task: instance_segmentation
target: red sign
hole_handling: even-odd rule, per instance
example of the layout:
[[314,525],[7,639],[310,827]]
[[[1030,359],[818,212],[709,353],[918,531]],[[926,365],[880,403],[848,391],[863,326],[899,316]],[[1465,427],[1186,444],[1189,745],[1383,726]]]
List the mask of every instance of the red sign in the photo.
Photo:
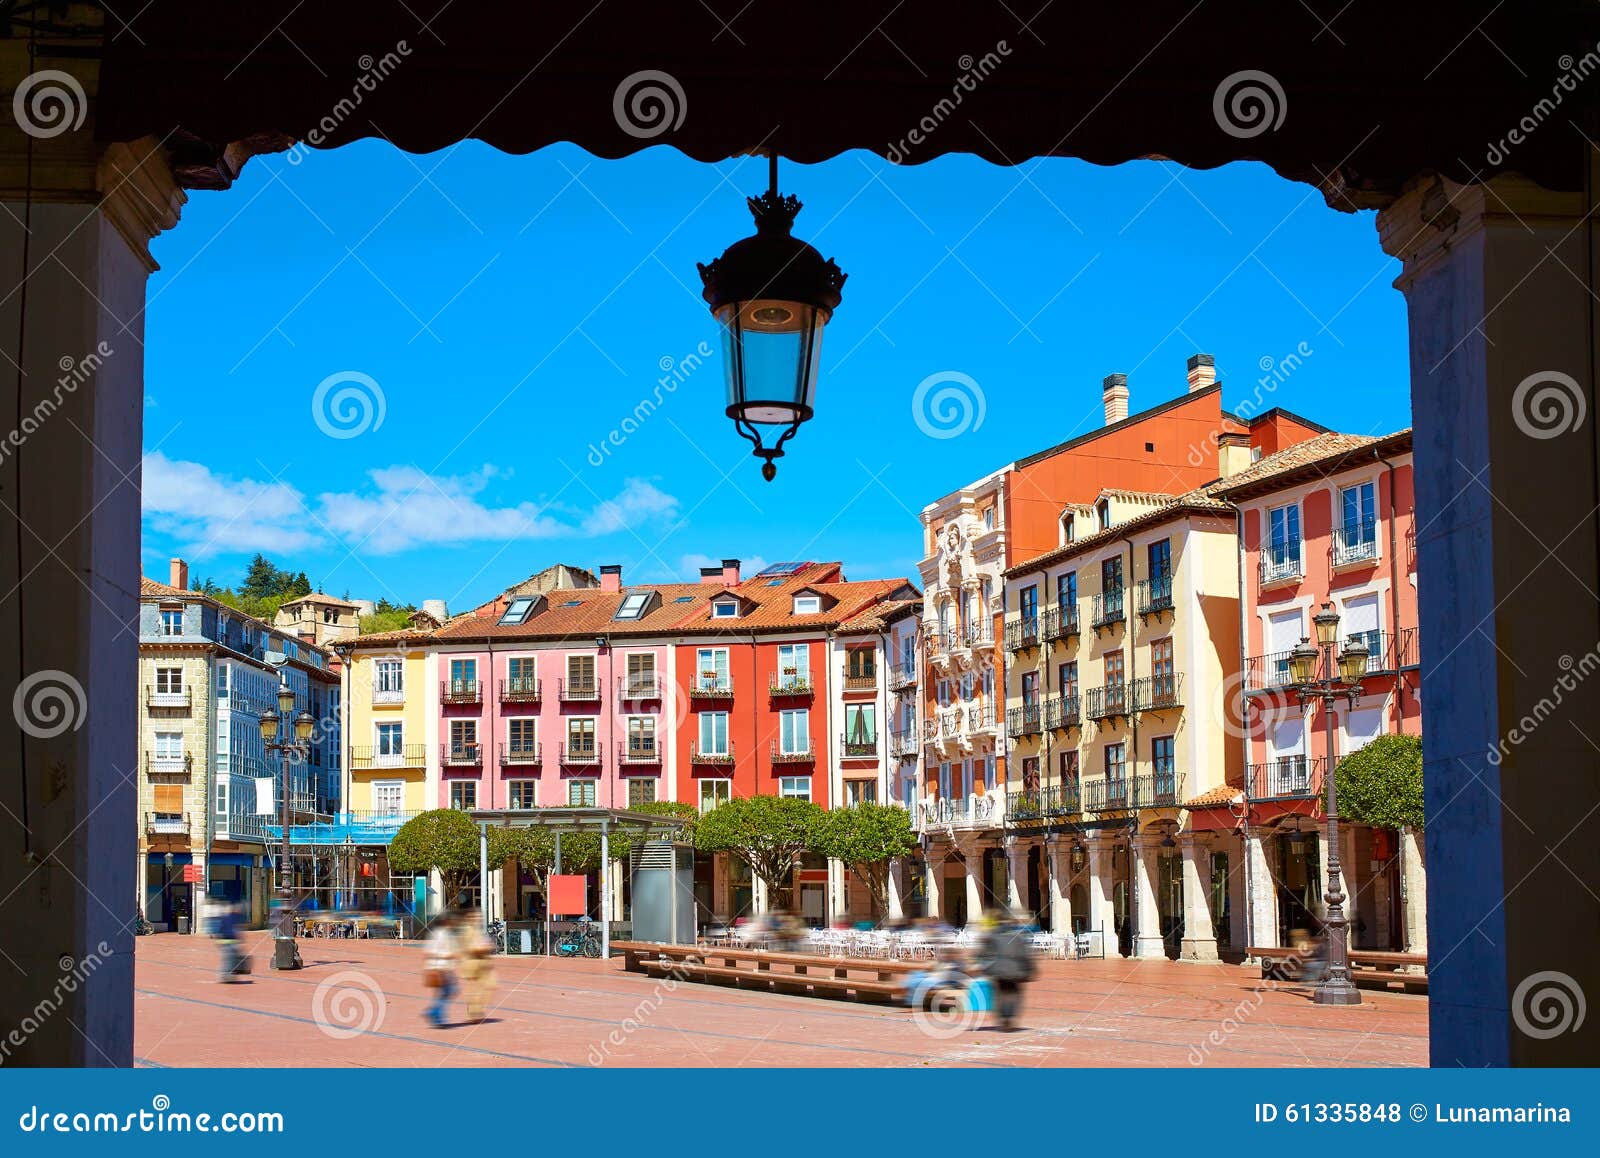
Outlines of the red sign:
[[548,914],[553,917],[562,916],[581,916],[587,913],[586,894],[587,879],[584,875],[552,874],[548,879]]
[[828,869],[801,869],[797,875],[799,881],[803,883],[828,883]]
[[183,874],[182,879],[184,883],[194,884],[203,882],[203,871],[201,866],[191,864],[183,866]]

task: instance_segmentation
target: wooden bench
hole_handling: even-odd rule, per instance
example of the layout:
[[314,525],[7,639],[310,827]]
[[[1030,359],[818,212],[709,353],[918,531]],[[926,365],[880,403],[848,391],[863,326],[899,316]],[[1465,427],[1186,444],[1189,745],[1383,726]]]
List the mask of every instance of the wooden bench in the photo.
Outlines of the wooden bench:
[[824,998],[897,1002],[904,996],[905,976],[922,967],[909,961],[821,957],[817,955],[721,947],[698,947],[615,941],[612,948],[624,954],[624,968],[630,972]]
[[[1401,952],[1351,949],[1348,954],[1353,984],[1371,987],[1396,987],[1427,992],[1426,955]],[[1261,960],[1262,977],[1276,980],[1295,981],[1300,980],[1300,971],[1297,965],[1303,958],[1296,950],[1284,947],[1248,947],[1246,954]]]

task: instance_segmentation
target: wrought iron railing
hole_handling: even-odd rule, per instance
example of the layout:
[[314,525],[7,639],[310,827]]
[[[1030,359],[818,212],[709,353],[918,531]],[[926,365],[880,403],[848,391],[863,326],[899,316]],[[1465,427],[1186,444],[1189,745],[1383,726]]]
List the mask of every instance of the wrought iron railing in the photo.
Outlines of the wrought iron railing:
[[188,774],[192,772],[193,759],[192,754],[186,752],[176,755],[158,755],[147,751],[145,765],[147,773],[166,774]]
[[969,731],[979,731],[994,727],[996,720],[996,714],[995,707],[991,704],[983,704],[967,709],[967,726]]
[[1294,685],[1290,665],[1291,650],[1283,650],[1246,658],[1243,676],[1243,687],[1246,692],[1263,692],[1288,689]]
[[842,670],[842,686],[844,691],[852,692],[875,691],[878,685],[876,670],[851,674],[848,668]]
[[352,749],[352,769],[399,768],[417,768],[425,766],[425,744],[407,744],[388,751],[381,751],[372,747],[356,747]]
[[148,708],[188,709],[191,705],[191,690],[187,687],[165,690],[159,690],[154,686],[147,687],[146,703]]
[[1007,709],[1007,734],[1013,738],[1040,734],[1042,727],[1042,707],[1040,703],[1034,702]]
[[405,699],[404,685],[400,687],[392,687],[384,688],[374,687],[371,692],[371,704],[376,705],[394,705],[403,704]]
[[847,758],[860,758],[873,757],[878,754],[878,736],[865,736],[858,734],[844,734],[840,736],[841,754]]
[[1136,609],[1141,616],[1174,611],[1173,582],[1171,574],[1159,574],[1138,582],[1135,589]]
[[535,703],[541,700],[541,682],[538,678],[529,676],[516,676],[499,679],[499,692],[501,703]]
[[992,622],[986,617],[983,622],[969,626],[965,629],[964,638],[966,644],[970,649],[992,645],[994,641]]
[[661,754],[659,746],[654,740],[643,741],[630,739],[626,744],[619,748],[621,763],[629,765],[653,765],[661,763]]
[[1050,697],[1045,704],[1045,726],[1052,730],[1064,730],[1080,726],[1080,696],[1075,692]]
[[1122,762],[1108,767],[1108,776],[1083,782],[1083,807],[1085,812],[1100,812],[1127,809],[1131,807],[1130,783],[1126,773],[1126,763]]
[[781,671],[771,674],[769,685],[769,693],[773,696],[810,696],[814,690],[809,673],[802,674],[797,670],[793,672]]
[[1014,617],[1007,620],[1005,626],[1006,647],[1012,651],[1018,651],[1036,647],[1039,641],[1039,620],[1037,615],[1032,616]]
[[1396,635],[1395,650],[1398,664],[1401,669],[1420,667],[1420,653],[1419,628],[1414,627],[1401,629]]
[[501,765],[536,766],[542,764],[542,745],[536,741],[513,740],[501,743],[499,747],[500,761]]
[[597,766],[601,763],[603,746],[598,742],[586,744],[573,744],[569,742],[561,744],[560,763],[569,766]]
[[1297,579],[1303,575],[1302,542],[1297,539],[1292,541],[1266,544],[1260,551],[1258,561],[1258,582],[1263,585]]
[[734,682],[731,674],[722,674],[701,672],[691,682],[690,693],[691,699],[708,699],[727,698],[733,695]]
[[654,674],[636,674],[617,677],[619,702],[627,703],[660,699],[662,694],[659,681]]
[[1171,769],[1158,769],[1153,774],[1137,777],[1133,781],[1135,808],[1165,808],[1178,807],[1182,802],[1182,775]]
[[1047,642],[1066,639],[1079,634],[1079,621],[1075,605],[1064,608],[1058,605],[1047,612],[1043,625],[1043,637]]
[[889,746],[891,754],[897,757],[913,756],[917,754],[921,743],[915,727],[904,729],[889,729]]
[[916,683],[918,679],[918,670],[916,664],[900,664],[891,666],[889,672],[889,685],[891,690],[897,691]]
[[475,766],[482,764],[482,749],[479,743],[441,744],[441,764],[451,766]]
[[447,704],[469,704],[482,702],[481,682],[476,679],[441,680],[440,689],[441,702]]
[[813,763],[815,758],[808,736],[797,743],[792,742],[787,748],[777,739],[770,741],[769,758],[773,764],[786,764]]
[[150,812],[146,814],[146,831],[148,835],[188,835],[190,830],[190,814],[186,812],[179,814],[170,814]]
[[699,743],[695,742],[691,747],[691,763],[706,764],[730,765],[735,763],[734,745],[730,742],[720,750],[704,750]]
[[1091,720],[1098,720],[1128,715],[1130,706],[1129,686],[1125,681],[1088,689],[1086,693],[1085,715]]
[[1181,706],[1182,673],[1166,673],[1137,679],[1133,684],[1135,710],[1143,712],[1164,710]]
[[1332,544],[1334,566],[1370,561],[1377,558],[1378,550],[1376,531],[1376,520],[1370,518],[1357,522],[1348,522],[1333,529]]
[[1025,791],[1007,794],[1006,822],[1048,818],[1066,815],[1073,815],[1083,811],[1081,787],[1076,781],[1063,785],[1049,785],[1033,792]]
[[1246,773],[1247,790],[1250,797],[1256,800],[1320,796],[1323,790],[1326,762],[1324,757],[1309,758],[1304,755],[1291,755],[1247,766]]
[[1118,589],[1095,594],[1093,601],[1093,627],[1097,629],[1112,626],[1125,620],[1125,603],[1123,590]]
[[558,690],[559,698],[564,701],[574,702],[593,701],[600,699],[598,682],[592,677],[573,679],[567,678],[559,681]]

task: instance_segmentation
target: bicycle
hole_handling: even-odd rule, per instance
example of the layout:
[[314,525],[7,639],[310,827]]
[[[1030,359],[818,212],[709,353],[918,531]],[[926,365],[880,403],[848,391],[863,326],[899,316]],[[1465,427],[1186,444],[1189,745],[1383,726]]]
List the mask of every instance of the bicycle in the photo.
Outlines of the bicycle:
[[587,918],[581,918],[577,928],[563,933],[555,948],[557,956],[572,957],[580,955],[590,958],[600,958],[602,951],[601,938],[597,926]]

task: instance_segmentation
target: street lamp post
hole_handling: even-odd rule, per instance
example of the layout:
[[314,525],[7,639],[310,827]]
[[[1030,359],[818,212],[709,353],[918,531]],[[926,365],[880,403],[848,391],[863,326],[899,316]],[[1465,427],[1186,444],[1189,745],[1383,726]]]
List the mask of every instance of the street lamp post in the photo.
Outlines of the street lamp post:
[[1333,707],[1341,698],[1353,706],[1361,693],[1361,682],[1367,668],[1368,650],[1353,636],[1334,659],[1340,617],[1328,601],[1313,618],[1317,641],[1314,646],[1307,637],[1290,653],[1291,679],[1302,705],[1319,700],[1323,707],[1327,759],[1325,825],[1328,853],[1326,890],[1328,950],[1328,967],[1313,996],[1317,1005],[1358,1005],[1362,1001],[1351,979],[1348,955],[1348,921],[1345,915],[1339,849],[1340,838],[1335,767]]
[[279,890],[281,901],[278,930],[275,937],[273,969],[297,969],[302,965],[294,935],[292,899],[293,888],[290,860],[291,792],[291,756],[306,756],[309,751],[309,740],[316,722],[307,710],[292,716],[292,732],[285,731],[283,740],[278,739],[281,723],[289,722],[295,701],[294,691],[284,682],[277,692],[278,712],[269,709],[260,719],[260,728],[267,753],[280,753],[282,763],[280,868]]

